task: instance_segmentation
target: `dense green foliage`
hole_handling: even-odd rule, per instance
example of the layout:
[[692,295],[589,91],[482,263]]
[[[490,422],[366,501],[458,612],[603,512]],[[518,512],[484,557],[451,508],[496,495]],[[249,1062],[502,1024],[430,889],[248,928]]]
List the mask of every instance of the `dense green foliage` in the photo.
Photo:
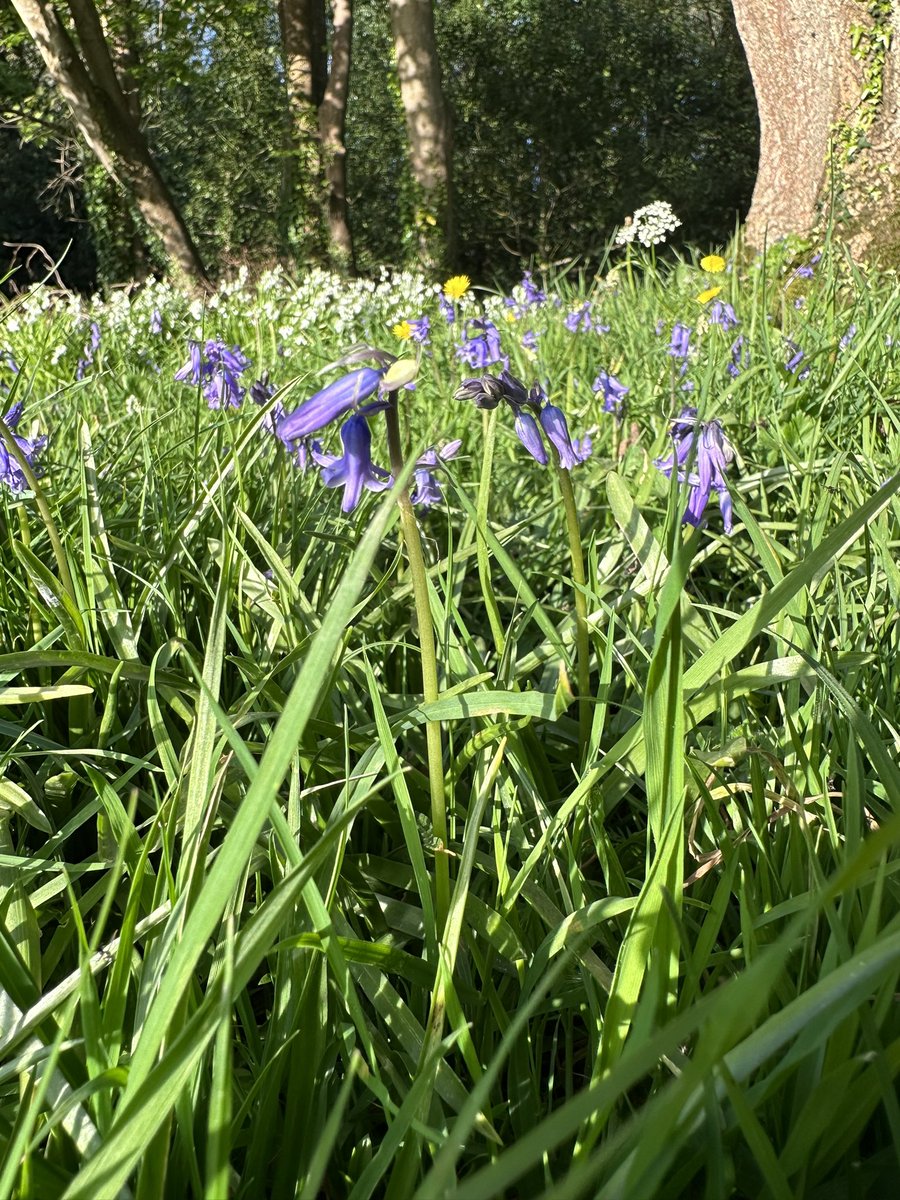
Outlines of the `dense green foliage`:
[[[757,133],[753,91],[727,0],[622,3],[618,0],[444,0],[436,6],[438,44],[453,129],[459,268],[511,283],[525,262],[599,261],[610,235],[628,212],[661,196],[672,202],[684,221],[683,236],[696,241],[727,239],[749,202],[756,165]],[[128,51],[130,77],[140,97],[143,127],[206,262],[217,277],[239,263],[309,265],[311,240],[290,211],[285,179],[286,107],[277,15],[271,0],[160,6],[155,0],[101,4],[111,44]],[[386,3],[381,0],[355,0],[353,54],[347,133],[350,220],[361,270],[416,264],[415,209]],[[82,180],[100,283],[123,282],[161,268],[158,252],[145,246],[119,193],[87,158]],[[0,73],[0,102],[28,137],[45,147],[45,173],[68,118],[57,97],[44,84],[34,51],[23,45],[8,7],[4,14],[4,54],[17,69]],[[74,286],[84,287],[84,267],[73,259],[61,269]],[[44,201],[32,187],[25,208],[36,213]],[[83,241],[87,228],[73,225],[69,236]]]
[[[297,288],[278,275],[221,291],[206,307],[155,284],[130,300],[51,306],[38,295],[7,315],[1,343],[23,367],[2,377],[51,440],[38,495],[0,492],[1,839],[0,1196],[97,1198],[130,1183],[142,1197],[443,1196],[804,1197],[889,1195],[900,1151],[897,874],[900,819],[897,542],[900,538],[895,281],[861,274],[827,249],[819,262],[760,263],[710,275],[688,261],[666,270],[631,252],[604,278],[545,278],[546,304],[468,294],[460,314],[493,316],[515,371],[542,379],[578,434],[593,429],[595,453],[571,473],[587,570],[590,688],[587,731],[571,693],[579,669],[563,474],[529,459],[504,408],[486,414],[451,398],[466,370],[455,353],[462,326],[441,320],[433,283],[410,276],[349,285],[315,272]],[[424,710],[414,590],[390,492],[347,516],[313,469],[301,474],[262,423],[275,403],[290,409],[344,368],[317,373],[359,339],[391,345],[391,326],[427,313],[433,319],[415,390],[398,393],[410,451],[459,437],[463,448],[444,473],[446,502],[420,516],[443,697]],[[722,423],[738,454],[728,473],[737,519],[729,538],[714,503],[701,530],[680,525],[686,494],[653,466],[686,399]],[[172,381],[192,336],[235,342],[282,390],[267,405],[210,410],[196,388]],[[440,722],[449,814],[448,845],[433,839],[425,729]],[[631,388],[621,418],[604,411],[590,381],[604,368]],[[446,928],[437,923],[432,879],[443,856],[454,888]],[[741,323],[727,332],[696,294],[715,284]],[[572,331],[565,322],[587,299],[608,332]],[[693,329],[684,375],[668,344],[677,322]],[[386,461],[380,412],[371,419],[375,461]],[[335,429],[322,431],[324,450],[339,452]]]

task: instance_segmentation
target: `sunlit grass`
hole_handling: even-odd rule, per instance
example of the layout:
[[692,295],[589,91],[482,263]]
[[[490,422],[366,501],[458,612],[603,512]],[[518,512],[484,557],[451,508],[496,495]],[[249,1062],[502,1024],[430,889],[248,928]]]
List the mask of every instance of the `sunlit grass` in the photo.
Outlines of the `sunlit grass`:
[[[809,255],[715,272],[741,324],[729,332],[710,321],[701,261],[663,266],[642,258],[599,279],[546,278],[540,306],[469,290],[449,327],[438,309],[441,282],[408,277],[352,286],[323,277],[235,284],[204,307],[158,284],[129,300],[47,306],[47,292],[7,313],[0,341],[21,369],[0,371],[31,423],[52,436],[36,496],[0,491],[0,987],[0,1197],[280,1197],[807,1196],[888,1194],[900,1155],[897,852],[900,823],[898,632],[898,295],[893,281],[862,273],[829,248],[808,277]],[[440,698],[424,703],[415,596],[392,492],[341,515],[339,495],[294,467],[253,404],[211,411],[198,388],[172,381],[192,338],[220,336],[253,360],[245,382],[266,370],[288,412],[335,375],[321,372],[359,341],[406,354],[392,327],[430,316],[415,391],[401,391],[401,429],[410,455],[457,437],[464,447],[444,472],[444,504],[420,515]],[[471,369],[455,353],[467,317],[493,319],[515,375],[542,383],[595,453],[570,473],[585,559],[591,693],[579,719],[575,589],[560,478],[527,456],[504,406],[486,415],[452,396]],[[721,421],[739,456],[730,471],[736,527],[728,538],[714,500],[700,531],[680,525],[686,496],[652,465],[670,449],[670,422],[686,403]],[[426,743],[429,721],[443,730],[448,842],[434,836]],[[630,389],[621,418],[605,412],[591,384],[606,369]],[[667,348],[676,321],[693,329],[686,372]],[[450,866],[449,917],[434,897],[438,860]],[[80,380],[74,377],[94,320],[102,337]],[[606,332],[565,327],[585,303]]]

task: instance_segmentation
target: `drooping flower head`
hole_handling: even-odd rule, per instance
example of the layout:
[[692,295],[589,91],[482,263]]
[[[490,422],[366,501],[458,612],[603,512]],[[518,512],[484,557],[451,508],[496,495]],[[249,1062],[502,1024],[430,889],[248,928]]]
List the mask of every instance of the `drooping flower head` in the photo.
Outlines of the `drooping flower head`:
[[317,432],[369,398],[378,388],[387,368],[362,367],[343,376],[316,393],[281,421],[277,429],[278,435],[286,445]]
[[571,332],[589,332],[604,333],[609,332],[610,327],[601,323],[600,318],[592,318],[592,301],[585,301],[580,307],[569,314],[564,321],[565,327]]
[[568,471],[583,462],[589,457],[592,448],[591,439],[586,436],[581,442],[571,439],[564,413],[555,405],[548,403],[541,410],[538,418],[544,433],[557,451],[560,466]]
[[740,324],[740,323],[731,304],[717,300],[711,305],[708,316],[710,323],[719,325],[726,333]]
[[670,356],[680,359],[686,359],[690,351],[690,340],[692,329],[680,323],[673,325],[668,352]]
[[343,487],[342,511],[348,513],[356,507],[365,488],[379,493],[392,485],[392,476],[385,470],[373,464],[371,457],[371,435],[366,416],[360,413],[354,413],[341,425],[340,434],[345,453],[340,457],[324,454],[313,446],[311,450],[312,456],[322,469],[321,478],[327,488]]
[[435,470],[457,454],[462,444],[460,438],[447,444],[441,449],[431,448],[418,459],[414,474],[414,488],[411,494],[412,503],[423,508],[429,508],[439,503],[443,497],[442,485]]
[[733,508],[725,473],[734,456],[734,450],[718,420],[702,423],[696,421],[697,409],[686,406],[672,425],[673,451],[666,457],[655,460],[654,465],[669,478],[675,473],[678,481],[689,485],[690,493],[683,519],[685,523],[700,527],[712,491],[716,492],[725,532],[731,534],[733,526]]
[[471,318],[465,324],[463,341],[457,348],[456,354],[472,369],[482,370],[501,362],[505,365],[509,362],[502,350],[499,330],[493,322],[486,318]]
[[789,339],[786,339],[786,348],[789,353],[788,359],[785,365],[788,372],[797,375],[798,380],[802,381],[806,379],[810,372],[810,365],[800,367],[805,358],[805,352],[795,343]]
[[601,369],[592,386],[592,391],[598,394],[602,392],[604,398],[603,407],[604,412],[621,416],[624,406],[624,398],[630,389],[624,385],[613,375]]
[[[13,405],[3,417],[3,421],[23,457],[36,475],[41,474],[36,459],[47,445],[47,437],[42,435],[32,439],[19,436],[16,432],[23,410],[23,403],[19,401]],[[0,481],[15,493],[21,493],[29,487],[28,481],[19,462],[9,451],[5,441],[0,437]]]

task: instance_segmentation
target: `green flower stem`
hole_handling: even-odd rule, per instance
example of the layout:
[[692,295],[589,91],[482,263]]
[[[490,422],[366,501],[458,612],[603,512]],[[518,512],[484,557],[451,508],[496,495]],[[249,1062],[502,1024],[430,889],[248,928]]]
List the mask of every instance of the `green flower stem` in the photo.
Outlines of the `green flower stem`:
[[591,724],[590,687],[590,647],[587,616],[586,578],[578,516],[570,473],[567,469],[559,466],[558,473],[565,511],[573,579],[576,623],[576,666],[579,703],[579,727],[581,747],[585,750],[589,741]]
[[61,540],[44,494],[31,467],[4,421],[0,418],[0,436],[8,451],[22,471],[30,489],[34,494],[39,513],[47,531],[56,561],[61,585],[66,591],[75,607],[78,607],[72,578]]
[[483,446],[481,474],[476,512],[477,518],[477,562],[482,593],[498,659],[502,659],[505,647],[505,633],[494,594],[491,579],[488,547],[481,530],[486,527],[491,489],[492,466],[496,433],[497,413],[496,409],[483,412]]
[[[400,492],[398,500],[402,536],[406,547],[418,626],[423,680],[423,698],[426,705],[439,699],[438,671],[433,625],[428,592],[427,572],[421,540],[408,487]],[[433,834],[440,844],[435,855],[435,903],[438,940],[442,937],[449,907],[450,889],[447,824],[441,725],[438,720],[427,720],[426,725],[426,744]],[[403,471],[404,461],[397,404],[395,399],[385,413],[389,454],[393,472],[397,477]]]

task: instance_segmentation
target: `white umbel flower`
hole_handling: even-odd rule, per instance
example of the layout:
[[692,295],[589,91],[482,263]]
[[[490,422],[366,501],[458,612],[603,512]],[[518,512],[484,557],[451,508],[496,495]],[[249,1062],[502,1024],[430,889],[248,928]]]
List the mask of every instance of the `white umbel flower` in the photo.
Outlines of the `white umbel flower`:
[[632,217],[627,219],[616,235],[616,244],[623,245],[637,241],[646,248],[666,241],[667,234],[672,232],[682,224],[669,203],[664,201],[656,201],[637,210]]

